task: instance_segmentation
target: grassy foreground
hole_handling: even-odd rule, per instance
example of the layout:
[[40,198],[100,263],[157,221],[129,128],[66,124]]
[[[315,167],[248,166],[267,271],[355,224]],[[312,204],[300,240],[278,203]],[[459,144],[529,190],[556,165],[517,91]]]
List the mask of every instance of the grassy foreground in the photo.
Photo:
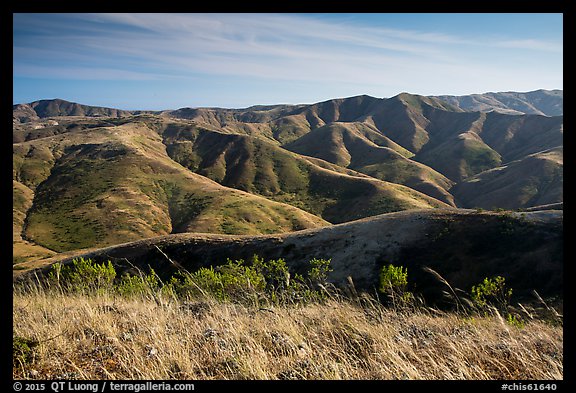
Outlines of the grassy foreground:
[[497,316],[471,317],[425,309],[393,310],[372,302],[357,303],[335,299],[298,306],[283,305],[261,308],[216,300],[159,302],[146,297],[127,298],[107,293],[89,295],[39,291],[15,291],[13,299],[13,336],[20,346],[18,359],[13,363],[13,378],[18,379],[245,379],[553,379],[563,379],[563,327],[533,320],[521,328],[510,325]]

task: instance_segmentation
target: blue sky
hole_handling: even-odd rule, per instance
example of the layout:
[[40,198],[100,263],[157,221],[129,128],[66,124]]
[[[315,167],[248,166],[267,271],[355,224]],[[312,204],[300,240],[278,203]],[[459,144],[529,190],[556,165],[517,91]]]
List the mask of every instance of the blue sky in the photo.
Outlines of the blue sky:
[[31,102],[40,99],[59,98],[84,104],[129,109],[157,110],[209,106],[240,108],[259,104],[312,103],[334,98],[366,94],[376,97],[390,97],[403,92],[426,95],[462,95],[495,91],[525,91],[563,88],[563,14],[357,14],[13,14],[13,103]]

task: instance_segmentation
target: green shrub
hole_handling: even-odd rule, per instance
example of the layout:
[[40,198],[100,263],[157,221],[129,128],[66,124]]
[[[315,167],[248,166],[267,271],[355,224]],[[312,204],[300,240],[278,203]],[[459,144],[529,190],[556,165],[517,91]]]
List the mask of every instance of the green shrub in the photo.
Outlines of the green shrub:
[[162,287],[161,282],[153,269],[152,268],[148,275],[131,275],[127,273],[123,274],[120,280],[115,287],[116,292],[121,296],[129,298],[130,297],[140,297],[157,293]]
[[167,289],[173,293],[175,297],[182,299],[187,299],[190,297],[196,297],[203,294],[202,289],[197,287],[194,283],[191,278],[192,275],[188,273],[184,273],[179,271],[173,275],[163,289]]
[[238,301],[259,305],[263,302],[271,304],[304,303],[323,300],[326,296],[325,291],[313,290],[312,286],[325,285],[327,278],[327,273],[331,271],[330,260],[314,259],[310,261],[310,267],[306,274],[307,280],[302,274],[296,274],[292,277],[284,259],[265,260],[255,255],[248,263],[243,260],[232,261],[228,259],[226,264],[217,267],[201,268],[192,273],[177,273],[168,284],[177,296],[185,298],[212,297],[219,301]]
[[525,322],[516,316],[512,314],[508,313],[507,315],[506,322],[510,325],[520,329],[525,327]]
[[380,281],[380,291],[384,293],[393,290],[404,292],[406,289],[408,281],[407,280],[408,273],[407,272],[407,268],[403,268],[402,266],[396,266],[389,264],[381,268],[379,277]]
[[61,275],[63,264],[61,263],[54,263],[51,267],[51,269],[48,275],[48,279],[49,283],[53,283],[57,285],[60,285]]
[[400,266],[395,266],[391,264],[382,266],[379,276],[379,291],[387,296],[389,300],[393,305],[395,307],[408,305],[414,298],[413,294],[407,290],[408,282],[408,275],[407,268]]
[[172,278],[170,283],[173,287],[177,295],[183,297],[213,297],[218,301],[238,300],[242,301],[251,298],[256,294],[264,291],[266,284],[264,277],[254,266],[247,266],[243,260],[232,261],[228,259],[227,264],[215,267],[201,268],[192,273],[181,273]]
[[90,259],[79,258],[73,260],[71,264],[64,265],[57,263],[52,266],[52,270],[49,275],[49,280],[56,283],[62,288],[71,292],[81,292],[90,293],[110,291],[113,287],[114,280],[116,276],[116,272],[114,267],[110,261],[100,264],[94,262]]
[[104,291],[124,297],[147,296],[158,300],[158,295],[166,295],[184,299],[195,298],[213,298],[219,301],[232,301],[256,303],[265,302],[274,304],[289,303],[306,303],[325,300],[328,295],[327,284],[328,273],[332,271],[330,259],[312,259],[305,274],[296,274],[292,277],[284,259],[265,260],[255,255],[247,263],[242,259],[233,261],[229,259],[225,264],[218,266],[203,267],[194,272],[178,272],[170,278],[165,285],[152,268],[149,274],[133,275],[126,273],[117,279],[115,270],[111,262],[99,264],[84,258],[74,259],[71,264],[65,265],[58,263],[54,264],[48,276],[49,284],[70,292],[99,293]]
[[324,259],[318,259],[314,258],[309,262],[311,267],[308,273],[308,277],[313,284],[323,284],[323,285],[327,283],[327,277],[329,272],[333,271],[330,265],[331,263],[331,259],[326,260]]
[[222,283],[221,274],[218,272],[211,266],[210,268],[202,268],[195,272],[184,276],[184,280],[181,289],[181,293],[183,293],[190,297],[210,296],[215,298],[218,300],[225,300],[224,289]]
[[13,367],[24,366],[34,362],[36,355],[35,348],[39,345],[38,341],[28,339],[21,337],[17,336],[13,338]]
[[222,287],[227,300],[236,298],[241,299],[251,298],[256,293],[260,293],[264,291],[266,287],[266,280],[262,273],[254,266],[247,266],[243,260],[231,261],[229,259],[227,264],[216,268],[216,270],[219,275]]
[[505,314],[507,313],[510,298],[512,294],[512,289],[506,288],[505,278],[501,276],[495,276],[491,278],[484,278],[483,282],[477,285],[472,286],[471,293],[473,303],[480,311],[487,311],[490,307],[494,307]]
[[265,288],[267,293],[274,293],[286,290],[290,285],[290,275],[288,267],[284,259],[271,260],[267,261],[254,255],[252,259],[252,266],[255,270],[257,272],[263,276],[265,281]]

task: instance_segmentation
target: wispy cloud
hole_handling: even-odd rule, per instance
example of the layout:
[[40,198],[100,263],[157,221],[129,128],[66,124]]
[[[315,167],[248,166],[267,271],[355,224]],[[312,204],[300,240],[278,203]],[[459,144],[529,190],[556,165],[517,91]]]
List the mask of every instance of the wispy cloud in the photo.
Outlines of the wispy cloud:
[[108,68],[84,66],[60,66],[56,67],[50,66],[25,64],[19,65],[15,71],[19,76],[30,77],[35,77],[41,74],[44,78],[74,80],[131,80],[136,81],[165,79],[170,77],[170,75],[161,75],[157,74],[136,72],[132,71],[113,68]]
[[562,53],[563,49],[562,42],[554,42],[545,40],[531,39],[525,39],[521,40],[503,40],[496,43],[495,45],[499,47],[518,49],[527,49],[533,51],[540,51],[547,52]]
[[[75,14],[43,15],[25,14],[15,16],[14,31],[14,76],[79,80],[154,80],[170,78],[193,78],[203,75],[207,77],[259,78],[277,81],[310,82],[322,85],[339,83],[362,86],[394,86],[403,82],[407,90],[418,81],[444,78],[449,83],[471,82],[470,77],[503,75],[503,52],[562,54],[562,44],[531,37],[524,38],[486,35],[474,37],[423,29],[403,28],[360,24],[356,22],[296,14]],[[497,64],[491,64],[489,58],[499,58]]]
[[[358,26],[350,24],[339,24],[292,15],[208,14],[81,14],[76,17],[91,23],[66,29],[60,24],[39,17],[38,31],[52,33],[24,42],[20,41],[16,50],[16,62],[32,62],[47,65],[37,69],[49,73],[50,63],[67,62],[94,63],[108,70],[106,74],[115,77],[109,70],[116,68],[120,71],[116,77],[123,78],[127,67],[134,67],[138,72],[130,71],[135,75],[175,73],[183,74],[191,72],[259,75],[263,77],[309,78],[301,73],[307,70],[312,73],[314,78],[323,76],[344,77],[353,69],[362,74],[362,64],[398,66],[415,61],[431,63],[446,63],[462,45],[480,45],[550,51],[559,47],[535,40],[506,40],[499,42],[472,41],[454,36],[432,32]],[[52,74],[62,76],[62,72],[54,66]],[[90,73],[82,72],[84,76],[89,77]],[[17,73],[24,68],[15,68]],[[79,77],[69,74],[74,80]]]

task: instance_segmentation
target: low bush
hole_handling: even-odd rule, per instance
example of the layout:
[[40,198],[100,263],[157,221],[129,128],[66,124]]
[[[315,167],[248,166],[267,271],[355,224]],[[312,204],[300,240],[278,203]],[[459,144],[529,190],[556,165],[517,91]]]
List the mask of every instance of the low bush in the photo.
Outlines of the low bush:
[[153,269],[151,269],[149,274],[145,275],[143,274],[135,275],[131,275],[127,273],[123,274],[119,281],[115,286],[115,292],[124,297],[130,298],[131,297],[139,297],[152,295],[159,291],[162,287],[161,281]]
[[186,299],[201,298],[255,304],[308,303],[314,301],[321,301],[327,298],[327,275],[331,271],[330,260],[313,258],[305,275],[296,274],[292,276],[284,259],[266,260],[255,255],[250,261],[228,259],[223,265],[200,268],[193,272],[180,271],[171,277],[164,283],[152,268],[148,274],[140,272],[137,276],[125,273],[118,279],[114,265],[109,261],[101,264],[85,258],[74,259],[71,264],[65,265],[58,263],[54,264],[48,276],[48,285],[62,291],[87,294],[108,294],[126,297],[146,297],[158,300],[158,295]]
[[13,367],[21,367],[23,368],[34,362],[36,355],[36,351],[35,349],[39,343],[34,340],[17,336],[13,338]]
[[52,270],[49,274],[48,278],[50,283],[55,283],[58,287],[71,292],[89,293],[109,291],[113,288],[114,281],[116,277],[116,272],[114,267],[110,261],[100,264],[94,262],[90,259],[79,258],[73,260],[71,264],[65,265],[58,263],[52,265]]
[[501,312],[507,312],[508,310],[510,298],[512,295],[512,289],[506,288],[505,278],[501,276],[496,276],[491,278],[484,278],[483,282],[471,287],[471,296],[474,304],[479,310],[486,311],[489,307],[494,307]]
[[504,320],[510,325],[519,328],[523,328],[526,324],[519,316],[511,313],[510,300],[513,290],[506,287],[505,277],[500,276],[495,276],[491,278],[486,278],[480,283],[472,287],[471,292],[472,304],[476,312],[485,316],[494,313],[505,316]]
[[324,300],[326,296],[320,289],[327,279],[327,273],[331,271],[330,260],[318,259],[311,260],[306,280],[301,274],[291,275],[285,261],[280,259],[266,261],[256,255],[248,262],[241,259],[236,261],[228,260],[226,264],[216,267],[202,268],[192,273],[180,273],[174,276],[170,282],[172,289],[177,296],[186,298],[209,297],[214,298],[219,301],[230,301],[255,303],[255,305],[289,303],[305,303]]
[[407,290],[408,282],[408,273],[407,268],[390,264],[382,266],[379,276],[379,292],[387,296],[387,300],[386,301],[395,307],[403,307],[409,305],[414,298],[413,294]]

